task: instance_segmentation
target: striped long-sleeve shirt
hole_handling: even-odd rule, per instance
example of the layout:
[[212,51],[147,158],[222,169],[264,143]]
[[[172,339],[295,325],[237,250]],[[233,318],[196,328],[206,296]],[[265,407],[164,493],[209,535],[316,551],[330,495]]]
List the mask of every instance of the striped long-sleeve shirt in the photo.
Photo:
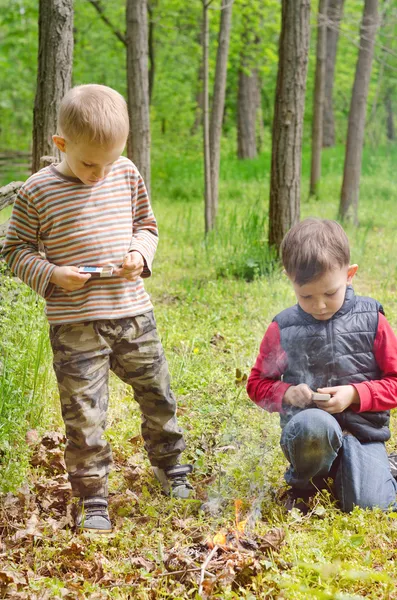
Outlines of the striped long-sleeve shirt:
[[[152,262],[158,241],[157,224],[151,208],[144,182],[134,164],[126,158],[120,156],[107,177],[93,186],[84,185],[79,179],[62,175],[52,164],[31,176],[20,189],[14,207],[3,249],[5,259],[12,271],[24,282],[46,299],[46,313],[50,324],[68,323],[102,319],[117,319],[144,313],[152,309],[152,304],[140,278],[134,283],[118,277],[100,278],[91,277],[81,289],[69,292],[49,282],[55,266],[121,266],[125,255],[132,250],[138,250],[144,258],[145,266],[142,277],[150,276]],[[45,259],[39,251],[39,240],[44,247]]]

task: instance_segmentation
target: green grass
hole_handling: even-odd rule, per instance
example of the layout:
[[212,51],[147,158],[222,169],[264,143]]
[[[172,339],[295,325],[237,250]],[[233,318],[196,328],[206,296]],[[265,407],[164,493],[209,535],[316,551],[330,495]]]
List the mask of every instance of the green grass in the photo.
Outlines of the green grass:
[[[279,445],[278,415],[269,415],[250,402],[239,379],[250,372],[265,330],[275,314],[295,300],[285,277],[266,249],[269,184],[269,151],[253,161],[239,161],[226,152],[223,163],[217,231],[204,241],[203,177],[198,142],[194,139],[191,144],[169,152],[154,150],[152,189],[154,210],[160,226],[160,241],[152,278],[145,284],[153,299],[158,327],[167,354],[187,444],[185,459],[195,464],[194,482],[201,496],[222,504],[222,510],[213,516],[203,516],[196,501],[183,505],[163,498],[154,488],[145,456],[136,458],[144,470],[143,488],[134,489],[138,496],[113,538],[90,541],[86,547],[87,557],[106,556],[106,570],[114,574],[124,572],[130,556],[141,556],[162,566],[162,556],[177,544],[183,549],[192,544],[190,534],[176,531],[171,518],[191,519],[191,527],[205,536],[233,523],[235,498],[243,501],[243,514],[261,511],[255,525],[258,536],[273,526],[284,528],[287,539],[279,553],[270,554],[257,575],[238,587],[225,585],[212,597],[293,600],[396,599],[397,520],[378,511],[355,510],[351,516],[338,512],[326,496],[320,499],[318,513],[309,519],[283,513],[274,498],[274,491],[282,486],[285,463]],[[352,248],[352,259],[360,268],[355,283],[356,293],[372,295],[383,303],[387,317],[397,331],[397,309],[395,247],[397,189],[393,183],[397,162],[397,149],[368,150],[364,153],[358,229],[347,226]],[[8,300],[1,315],[2,339],[7,341],[13,389],[6,397],[10,422],[20,419],[18,434],[13,438],[14,456],[24,456],[23,431],[43,420],[43,427],[59,426],[49,349],[41,336],[46,326],[39,315],[42,307],[25,291],[21,301]],[[324,152],[321,200],[308,200],[308,169],[310,153],[305,149],[303,160],[302,216],[337,217],[344,151],[339,148]],[[108,434],[117,459],[131,459],[135,452],[129,440],[139,433],[140,417],[129,390],[113,379]],[[162,579],[153,593],[150,574],[131,566],[132,573],[142,573],[133,594],[123,587],[108,588],[93,580],[87,581],[79,597],[122,598],[197,598],[197,587],[184,585],[172,578]],[[67,532],[43,540],[34,550],[34,571],[40,575],[31,583],[31,590],[51,590],[52,597],[62,597],[59,588],[68,588],[60,555],[71,541]],[[25,390],[33,391],[34,407],[28,401],[14,417],[12,392],[22,399]],[[112,471],[111,491],[126,497],[126,483],[120,472]],[[49,560],[59,575],[44,575]],[[21,480],[10,472],[7,490]],[[20,473],[26,473],[27,460],[20,459]],[[394,435],[388,445],[389,451],[397,448]],[[396,432],[396,417],[392,418],[392,430]],[[29,353],[19,350],[31,346]]]

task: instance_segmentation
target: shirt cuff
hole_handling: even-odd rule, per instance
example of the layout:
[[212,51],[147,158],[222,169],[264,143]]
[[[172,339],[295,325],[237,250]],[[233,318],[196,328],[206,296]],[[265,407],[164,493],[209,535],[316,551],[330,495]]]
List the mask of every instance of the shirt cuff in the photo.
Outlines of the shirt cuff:
[[43,270],[40,283],[39,288],[36,292],[40,295],[45,299],[49,298],[53,292],[55,287],[54,284],[50,283],[50,279],[52,274],[56,267],[57,266],[51,263],[48,263]]
[[359,396],[360,400],[360,404],[351,404],[350,407],[354,412],[361,412],[370,411],[372,408],[372,396],[371,391],[365,381],[364,383],[353,384]]

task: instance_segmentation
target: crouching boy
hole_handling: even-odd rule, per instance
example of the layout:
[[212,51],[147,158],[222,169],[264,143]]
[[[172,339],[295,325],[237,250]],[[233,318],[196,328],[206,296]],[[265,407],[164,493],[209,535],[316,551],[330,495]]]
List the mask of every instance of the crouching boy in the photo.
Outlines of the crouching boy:
[[[342,510],[349,513],[355,505],[364,508],[378,507],[385,509],[395,504],[397,485],[390,471],[384,442],[390,438],[389,411],[397,405],[397,339],[384,315],[382,306],[372,298],[356,296],[351,284],[358,267],[350,264],[350,251],[347,237],[340,224],[329,220],[306,219],[291,229],[284,238],[281,249],[283,266],[296,294],[297,304],[283,311],[274,318],[264,336],[257,359],[248,380],[247,388],[250,398],[265,410],[280,412],[282,450],[289,463],[284,479],[291,486],[286,498],[286,506],[307,510],[307,502],[329,475],[334,481],[333,492]],[[330,400],[314,399],[313,392],[330,395]]]
[[[62,101],[54,143],[63,154],[62,163],[44,168],[30,177],[20,190],[14,208],[3,250],[4,257],[15,274],[46,300],[46,312],[50,326],[50,337],[67,439],[65,460],[74,496],[80,498],[77,524],[79,529],[109,532],[112,528],[107,508],[108,476],[111,463],[111,448],[103,437],[108,405],[108,378],[110,369],[132,387],[142,415],[142,434],[151,464],[165,491],[181,498],[188,497],[192,489],[186,478],[192,466],[179,464],[179,457],[185,446],[181,429],[177,426],[175,398],[171,390],[168,368],[157,332],[151,301],[144,288],[143,278],[151,276],[151,267],[158,240],[158,231],[143,179],[132,162],[121,156],[128,136],[129,124],[126,102],[115,90],[102,85],[83,85],[71,89]],[[80,266],[103,267],[104,278],[81,272]],[[38,251],[39,238],[43,245],[45,257]]]

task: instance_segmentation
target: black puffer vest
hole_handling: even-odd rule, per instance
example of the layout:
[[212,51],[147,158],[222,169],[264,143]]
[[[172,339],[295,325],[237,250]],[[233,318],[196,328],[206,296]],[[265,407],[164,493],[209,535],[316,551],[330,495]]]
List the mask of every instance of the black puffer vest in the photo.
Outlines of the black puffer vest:
[[[281,345],[287,355],[288,365],[283,375],[283,381],[295,385],[305,382],[314,392],[319,388],[358,383],[381,378],[381,374],[373,352],[373,346],[377,330],[379,310],[383,313],[381,305],[372,298],[356,296],[352,287],[347,287],[344,303],[339,311],[328,321],[319,321],[302,310],[298,304],[279,313],[275,318],[280,330]],[[390,438],[390,431],[388,427],[390,416],[389,411],[355,413],[350,408],[334,416],[343,430],[348,430],[362,442],[385,441]],[[284,406],[285,411],[280,417],[282,427],[301,409],[290,406]]]

